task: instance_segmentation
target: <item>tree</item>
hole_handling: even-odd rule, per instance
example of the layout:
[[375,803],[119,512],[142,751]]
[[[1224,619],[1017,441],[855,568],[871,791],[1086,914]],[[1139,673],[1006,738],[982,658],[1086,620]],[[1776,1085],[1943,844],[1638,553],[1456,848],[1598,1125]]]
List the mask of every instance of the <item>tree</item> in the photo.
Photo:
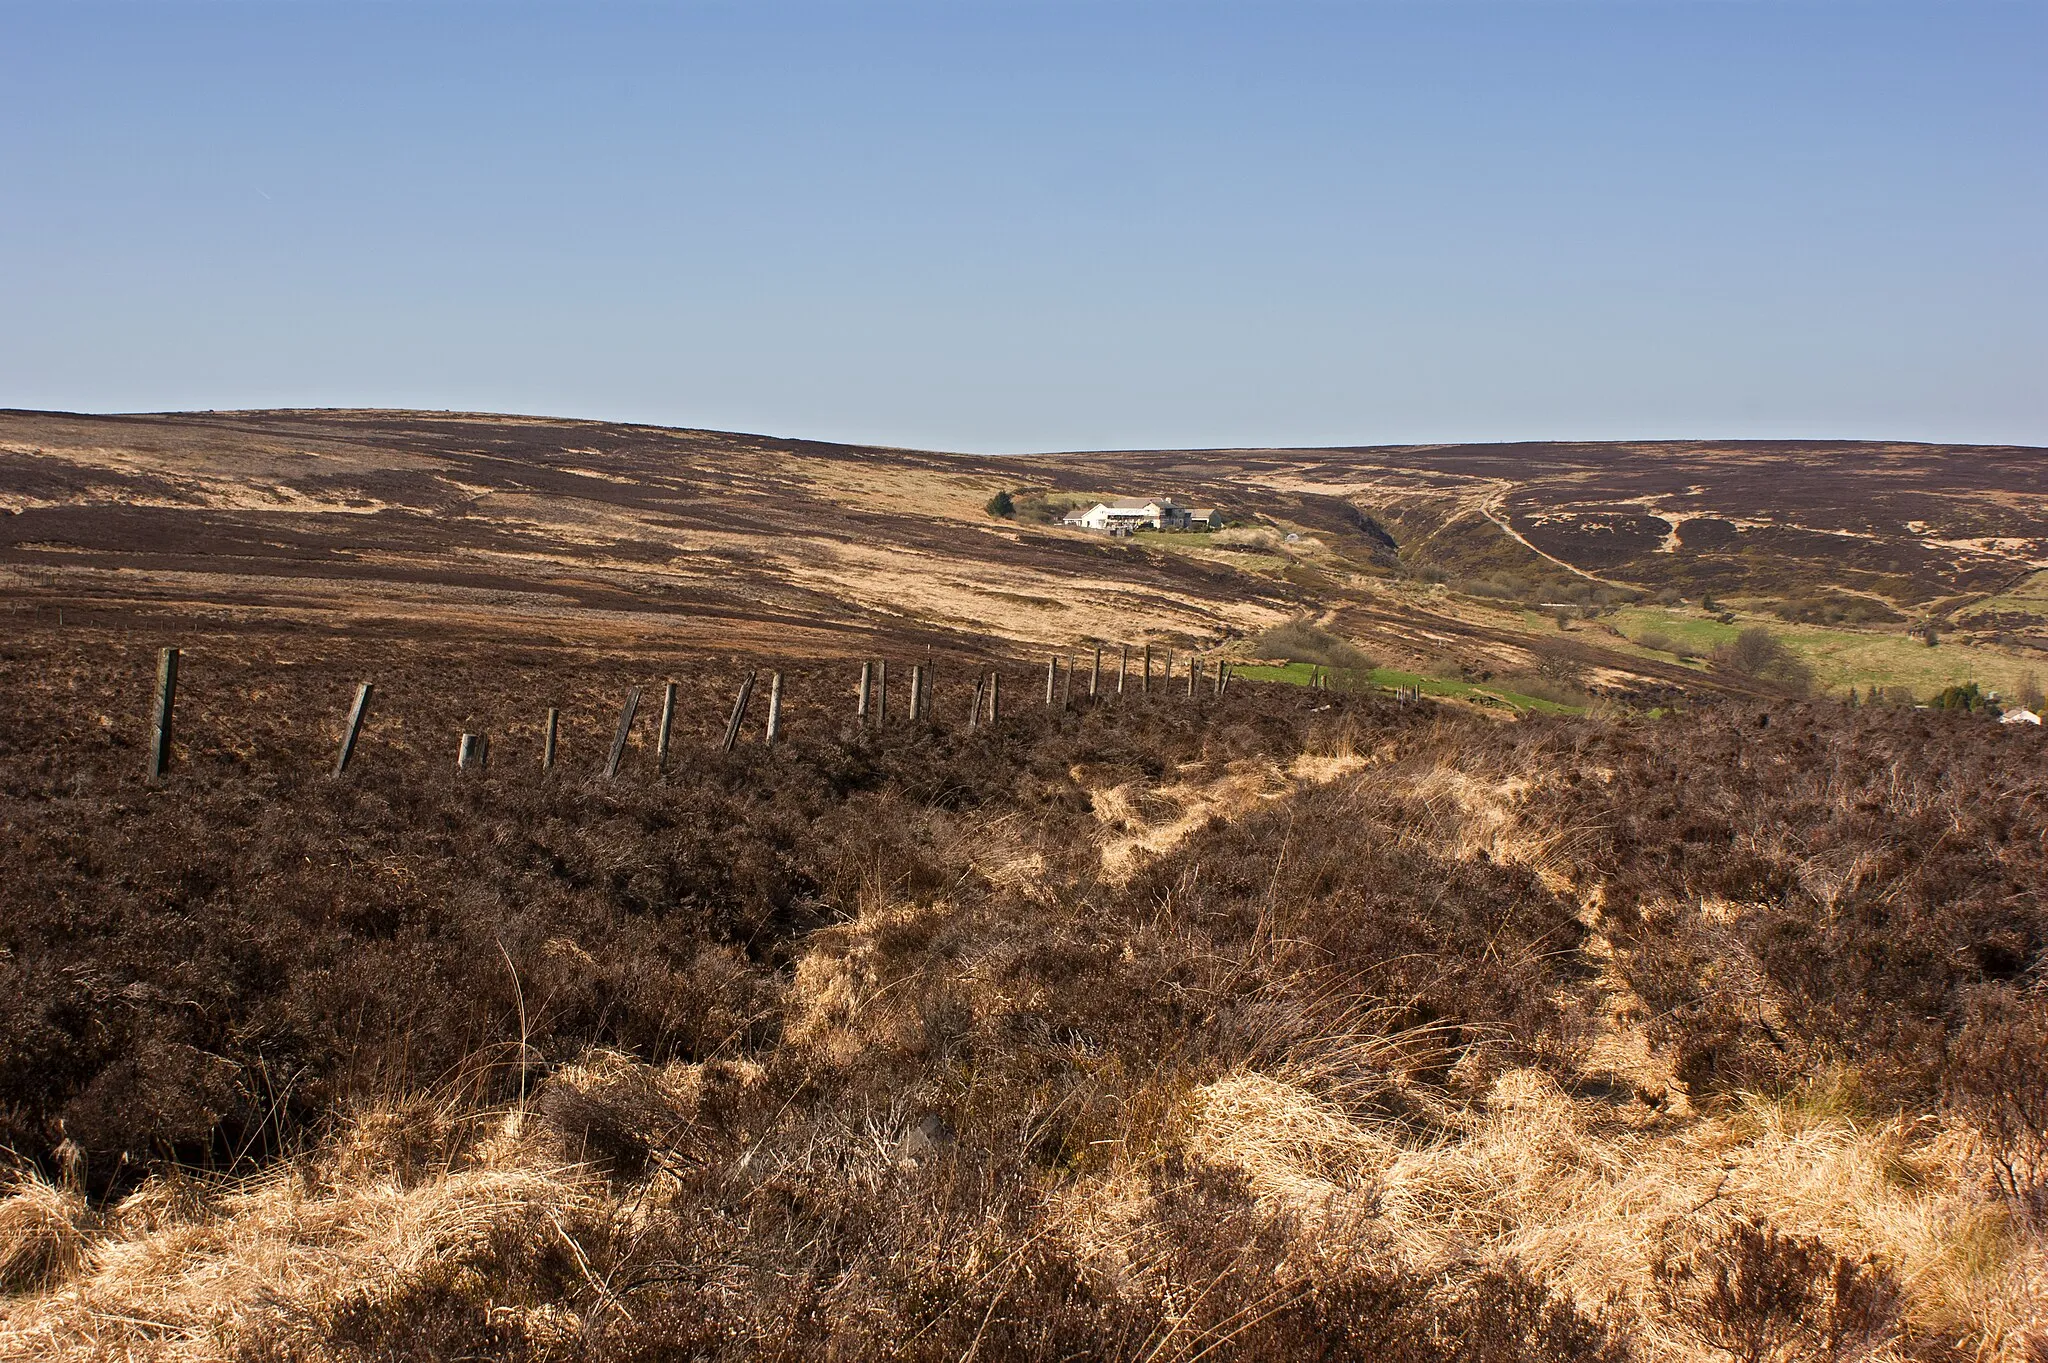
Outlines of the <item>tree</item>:
[[2030,671],[2020,678],[2015,694],[2016,701],[2020,707],[2038,714],[2043,709],[2044,697],[2041,680],[2038,674]]
[[1016,506],[1009,491],[1002,490],[995,493],[984,506],[989,515],[1000,518],[1012,518],[1016,513]]
[[1796,691],[1809,689],[1813,679],[1812,669],[1779,638],[1762,626],[1753,626],[1743,630],[1732,640],[1715,650],[1712,661],[1717,669],[1774,682]]
[[1974,712],[1986,709],[1990,702],[1981,692],[1978,683],[1971,681],[1960,685],[1951,685],[1937,694],[1929,703],[1934,709]]

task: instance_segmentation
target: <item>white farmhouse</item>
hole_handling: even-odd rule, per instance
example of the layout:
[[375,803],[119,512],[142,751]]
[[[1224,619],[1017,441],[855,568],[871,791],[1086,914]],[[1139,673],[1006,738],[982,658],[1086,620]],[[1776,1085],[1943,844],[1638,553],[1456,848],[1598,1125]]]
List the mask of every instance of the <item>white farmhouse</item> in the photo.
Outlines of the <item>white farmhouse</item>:
[[1191,518],[1189,510],[1178,505],[1170,498],[1149,499],[1119,498],[1112,502],[1098,503],[1087,510],[1070,514],[1063,520],[1063,524],[1099,531],[1128,533],[1140,529],[1168,530],[1188,528]]

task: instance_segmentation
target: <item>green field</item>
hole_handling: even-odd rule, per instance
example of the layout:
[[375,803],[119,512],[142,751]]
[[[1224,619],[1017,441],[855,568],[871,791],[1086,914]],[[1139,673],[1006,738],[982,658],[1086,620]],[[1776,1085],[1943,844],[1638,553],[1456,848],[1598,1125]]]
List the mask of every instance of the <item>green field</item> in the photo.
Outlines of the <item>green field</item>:
[[1957,618],[1964,620],[1981,615],[2020,613],[2048,617],[2048,570],[2034,573],[2023,579],[2010,590],[1974,603],[1958,613]]
[[[1363,675],[1373,686],[1389,690],[1399,687],[1417,688],[1424,694],[1487,703],[1501,704],[1518,711],[1572,714],[1583,713],[1583,708],[1522,694],[1501,688],[1431,677],[1389,668],[1375,668]],[[1233,674],[1248,680],[1310,685],[1318,673],[1329,673],[1328,669],[1305,663],[1289,663],[1284,665],[1233,665]]]
[[1767,616],[1740,616],[1730,625],[1697,613],[1654,608],[1623,608],[1610,619],[1632,640],[1659,633],[1706,654],[1744,629],[1761,623],[1813,666],[1818,685],[1831,692],[1874,686],[1907,688],[1922,699],[1947,686],[1975,680],[1987,689],[2011,694],[2024,674],[2042,671],[2040,663],[2000,648],[1945,641],[1933,649],[1898,630],[1857,629],[1788,623]]

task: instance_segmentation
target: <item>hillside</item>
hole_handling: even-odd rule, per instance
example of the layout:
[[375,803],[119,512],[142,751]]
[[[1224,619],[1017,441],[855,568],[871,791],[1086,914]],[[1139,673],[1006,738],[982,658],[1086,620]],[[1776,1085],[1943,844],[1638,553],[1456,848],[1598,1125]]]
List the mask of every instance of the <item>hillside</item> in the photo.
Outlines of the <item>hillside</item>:
[[[1328,1360],[1333,1363],[2041,1363],[2048,1337],[2048,730],[1903,702],[1957,673],[1998,685],[2034,666],[2044,614],[2033,453],[1836,448],[1768,461],[1784,505],[1757,505],[1760,451],[1678,446],[961,456],[557,421],[406,413],[253,413],[116,418],[17,413],[0,420],[0,583],[0,1359],[170,1363],[738,1363]],[[1063,502],[1138,486],[1226,507],[1232,529],[1111,541],[1048,523]],[[1592,519],[1643,497],[1653,464],[1735,535],[1594,556]],[[1855,706],[1700,656],[1762,619],[1832,685],[1886,686]],[[1048,692],[1047,657],[1122,641],[1175,652],[1174,685],[1076,670]],[[1898,484],[1853,536],[1845,468]],[[160,648],[181,648],[171,724],[156,729]],[[880,661],[889,704],[855,713],[862,664]],[[1189,655],[1240,670],[1188,686]],[[458,769],[459,736],[486,738],[483,760]]]
[[[1639,641],[1687,620],[1552,619],[1633,605],[1693,617],[1790,622],[1830,684],[2013,684],[2048,651],[2048,620],[2026,583],[2048,564],[2048,507],[2041,450],[1839,444],[1546,445],[1119,453],[990,458],[571,421],[426,413],[292,412],[86,417],[14,412],[0,418],[0,566],[10,601],[94,619],[229,619],[407,635],[423,628],[515,632],[537,640],[808,653],[857,653],[882,636],[975,655],[1120,641],[1224,652],[1291,615],[1318,616],[1396,667],[1465,680],[1546,676],[1621,692],[1754,687]],[[1216,505],[1273,533],[1144,537],[1134,544],[987,516],[982,504],[999,489],[1064,500],[1149,489]],[[1950,631],[1938,659],[1915,657],[1906,631],[1934,621]]]

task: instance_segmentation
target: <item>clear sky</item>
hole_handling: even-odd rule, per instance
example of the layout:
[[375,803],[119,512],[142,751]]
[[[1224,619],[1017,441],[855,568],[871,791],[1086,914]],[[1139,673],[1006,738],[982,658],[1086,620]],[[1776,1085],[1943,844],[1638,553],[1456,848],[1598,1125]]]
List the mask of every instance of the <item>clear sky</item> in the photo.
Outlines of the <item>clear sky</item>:
[[2048,443],[2048,7],[2040,0],[1301,0],[1004,0],[514,4],[298,0],[110,5],[0,1],[0,405],[98,410],[357,405],[525,411],[971,450],[1686,436],[1880,437]]

